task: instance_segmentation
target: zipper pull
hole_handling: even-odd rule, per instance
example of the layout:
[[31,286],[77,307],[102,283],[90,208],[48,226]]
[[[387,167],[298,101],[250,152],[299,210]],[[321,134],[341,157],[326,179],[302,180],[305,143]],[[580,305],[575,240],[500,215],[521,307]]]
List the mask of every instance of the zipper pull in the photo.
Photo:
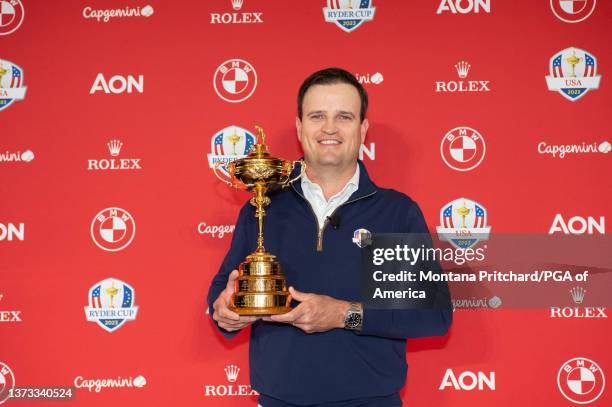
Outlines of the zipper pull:
[[317,251],[320,252],[323,250],[323,235],[325,228],[327,225],[330,219],[326,218],[321,228],[320,227],[318,231],[317,244]]
[[317,245],[317,251],[320,252],[323,250],[322,239],[323,241],[323,230],[321,227],[318,232]]

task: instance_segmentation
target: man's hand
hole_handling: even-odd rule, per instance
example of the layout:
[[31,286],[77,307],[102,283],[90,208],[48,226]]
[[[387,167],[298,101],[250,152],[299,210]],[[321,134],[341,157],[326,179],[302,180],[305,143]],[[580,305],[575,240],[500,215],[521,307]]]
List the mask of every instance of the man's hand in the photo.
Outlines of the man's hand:
[[346,314],[350,308],[350,303],[346,301],[336,299],[329,296],[310,293],[303,293],[290,286],[289,291],[294,300],[295,299],[301,303],[292,310],[284,314],[270,316],[265,318],[265,320],[291,324],[307,333],[324,332],[336,328],[344,328],[344,321]]
[[255,322],[259,318],[252,316],[241,316],[232,311],[228,307],[231,301],[231,297],[235,290],[235,280],[238,278],[239,274],[237,270],[233,270],[229,276],[226,287],[219,295],[213,304],[214,313],[213,314],[213,318],[218,324],[222,328],[230,332],[239,330]]

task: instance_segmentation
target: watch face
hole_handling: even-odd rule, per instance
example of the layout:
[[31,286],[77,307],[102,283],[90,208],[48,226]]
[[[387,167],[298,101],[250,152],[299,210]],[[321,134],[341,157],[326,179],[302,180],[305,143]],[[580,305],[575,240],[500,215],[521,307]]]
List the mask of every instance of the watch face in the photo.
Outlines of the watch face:
[[346,326],[349,328],[357,328],[361,323],[361,316],[360,314],[355,312],[356,313],[350,313],[347,317],[346,322]]

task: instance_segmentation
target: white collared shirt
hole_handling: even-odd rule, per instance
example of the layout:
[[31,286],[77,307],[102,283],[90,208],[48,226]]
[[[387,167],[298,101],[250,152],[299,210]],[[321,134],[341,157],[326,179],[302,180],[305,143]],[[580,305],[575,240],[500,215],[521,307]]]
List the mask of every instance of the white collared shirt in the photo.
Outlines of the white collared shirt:
[[346,202],[353,193],[358,189],[360,173],[359,164],[356,167],[355,173],[340,192],[326,200],[321,187],[317,184],[313,182],[307,177],[306,172],[301,178],[301,186],[305,197],[312,207],[316,215],[320,229],[322,228],[327,217],[333,213],[337,207]]

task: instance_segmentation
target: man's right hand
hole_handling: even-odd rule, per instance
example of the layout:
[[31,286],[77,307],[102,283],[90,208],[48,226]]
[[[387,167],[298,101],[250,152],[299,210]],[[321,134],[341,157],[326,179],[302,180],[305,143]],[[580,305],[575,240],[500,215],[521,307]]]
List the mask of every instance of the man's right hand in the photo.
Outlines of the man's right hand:
[[239,330],[255,322],[258,318],[254,316],[241,316],[230,310],[229,305],[231,301],[231,298],[235,290],[235,281],[239,275],[238,270],[234,270],[230,273],[226,287],[219,295],[213,304],[214,313],[213,314],[213,318],[218,324],[222,328],[230,332]]

